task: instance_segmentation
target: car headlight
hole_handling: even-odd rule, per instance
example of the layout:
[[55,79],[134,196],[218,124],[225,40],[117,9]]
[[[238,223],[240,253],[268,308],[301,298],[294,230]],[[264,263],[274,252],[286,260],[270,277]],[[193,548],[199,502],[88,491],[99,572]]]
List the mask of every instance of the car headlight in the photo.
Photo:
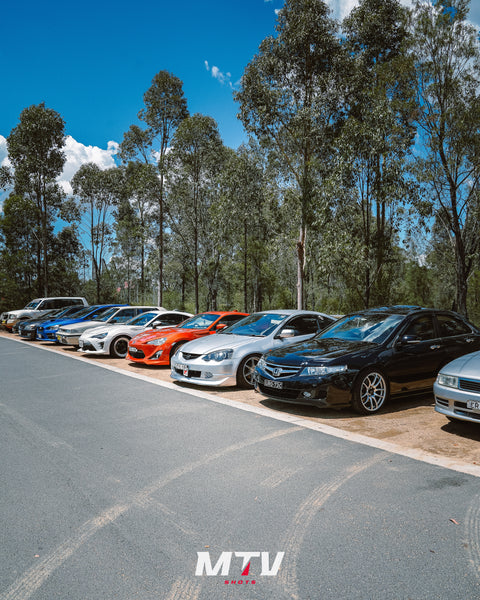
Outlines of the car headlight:
[[261,356],[257,364],[257,366],[263,369],[266,365],[266,361],[264,357],[265,356]]
[[165,336],[164,338],[160,338],[156,339],[146,342],[147,345],[151,345],[158,346],[162,345],[166,342],[167,338]]
[[229,359],[232,357],[233,353],[233,349],[224,349],[222,350],[214,351],[203,356],[203,360],[208,361],[213,360],[218,362]]
[[324,365],[320,366],[309,366],[305,367],[301,373],[301,375],[312,376],[322,376],[330,374],[339,373],[347,371],[348,369],[347,365],[339,365],[329,366]]
[[90,337],[97,339],[101,339],[105,338],[108,334],[108,332],[103,332],[105,333],[101,333],[94,335],[93,335]]
[[59,328],[58,324],[57,326],[54,326],[48,327],[49,332],[50,331],[57,331]]
[[458,388],[458,377],[439,373],[437,377],[437,383],[446,387]]

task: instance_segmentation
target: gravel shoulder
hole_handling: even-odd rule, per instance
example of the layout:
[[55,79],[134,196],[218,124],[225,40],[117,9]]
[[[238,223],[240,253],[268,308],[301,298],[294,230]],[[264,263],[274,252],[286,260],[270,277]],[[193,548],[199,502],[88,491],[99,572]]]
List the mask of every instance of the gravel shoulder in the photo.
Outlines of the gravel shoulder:
[[[181,389],[196,389],[214,395],[244,403],[286,413],[319,423],[379,440],[387,441],[401,447],[426,452],[467,464],[480,465],[480,426],[472,423],[451,423],[442,415],[434,411],[434,400],[431,394],[422,397],[399,401],[392,400],[381,413],[369,416],[360,416],[349,410],[336,411],[306,407],[298,407],[267,400],[253,391],[230,388],[211,388],[174,383],[170,376],[170,369],[166,367],[150,367],[130,362],[124,359],[115,359],[105,356],[89,356],[78,352],[70,346],[58,346],[42,342],[27,342],[34,345],[45,346],[67,355],[78,355],[91,360],[93,364],[104,364],[162,381],[175,384]],[[3,330],[0,334],[5,337],[19,339],[15,336]]]

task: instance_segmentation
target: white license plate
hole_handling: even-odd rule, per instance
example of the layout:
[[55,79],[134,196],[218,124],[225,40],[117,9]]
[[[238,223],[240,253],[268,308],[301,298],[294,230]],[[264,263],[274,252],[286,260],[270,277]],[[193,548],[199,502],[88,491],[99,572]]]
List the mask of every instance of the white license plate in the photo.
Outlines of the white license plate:
[[182,371],[183,375],[183,376],[188,377],[188,366],[183,364],[178,364],[177,363],[176,368]]
[[61,342],[62,337],[60,336],[62,335],[57,334],[56,336],[57,340]]
[[480,412],[480,401],[472,400],[468,400],[467,403],[467,408],[475,411],[476,412]]
[[266,379],[264,379],[264,383],[265,387],[268,387],[276,389],[282,389],[283,387],[283,382],[279,381],[275,381]]

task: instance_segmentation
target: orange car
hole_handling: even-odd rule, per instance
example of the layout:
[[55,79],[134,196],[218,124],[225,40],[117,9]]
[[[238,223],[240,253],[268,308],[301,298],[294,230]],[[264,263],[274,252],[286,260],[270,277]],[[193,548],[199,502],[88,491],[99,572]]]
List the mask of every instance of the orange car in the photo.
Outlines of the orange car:
[[171,358],[183,343],[217,332],[247,316],[248,313],[216,311],[197,314],[176,327],[149,330],[132,338],[129,343],[126,359],[134,362],[138,362],[150,365],[169,365]]

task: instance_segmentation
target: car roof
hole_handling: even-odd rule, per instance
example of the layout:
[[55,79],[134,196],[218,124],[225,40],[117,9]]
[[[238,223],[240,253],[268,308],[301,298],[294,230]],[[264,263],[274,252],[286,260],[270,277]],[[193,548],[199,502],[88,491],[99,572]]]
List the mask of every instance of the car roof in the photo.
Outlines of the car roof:
[[376,313],[393,314],[402,315],[406,316],[418,312],[432,312],[437,309],[423,307],[415,305],[392,305],[390,306],[386,306],[374,307],[367,309],[362,310],[349,313],[350,315],[359,314],[372,314]]

